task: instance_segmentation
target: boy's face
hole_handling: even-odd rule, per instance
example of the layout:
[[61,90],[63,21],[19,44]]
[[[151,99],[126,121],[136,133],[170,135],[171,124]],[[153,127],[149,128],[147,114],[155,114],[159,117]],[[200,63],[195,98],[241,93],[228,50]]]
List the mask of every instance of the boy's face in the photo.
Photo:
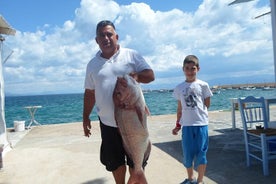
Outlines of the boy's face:
[[192,82],[196,80],[196,75],[199,70],[199,66],[198,68],[194,63],[186,63],[183,67],[183,71],[185,75],[186,79],[186,82]]

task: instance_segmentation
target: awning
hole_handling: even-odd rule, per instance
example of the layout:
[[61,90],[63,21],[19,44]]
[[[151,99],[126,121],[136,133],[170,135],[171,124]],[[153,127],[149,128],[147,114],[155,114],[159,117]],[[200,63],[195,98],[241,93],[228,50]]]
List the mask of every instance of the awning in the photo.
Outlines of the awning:
[[16,31],[16,30],[11,27],[0,14],[0,34],[13,35],[15,35]]

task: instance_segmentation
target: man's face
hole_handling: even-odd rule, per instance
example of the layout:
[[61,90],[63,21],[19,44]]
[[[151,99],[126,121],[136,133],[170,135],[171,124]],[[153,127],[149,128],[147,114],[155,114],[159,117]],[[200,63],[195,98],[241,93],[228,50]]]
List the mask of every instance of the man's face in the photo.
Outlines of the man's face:
[[117,50],[117,46],[118,36],[113,27],[109,25],[102,28],[97,32],[96,41],[98,44],[104,56],[107,55],[111,57]]

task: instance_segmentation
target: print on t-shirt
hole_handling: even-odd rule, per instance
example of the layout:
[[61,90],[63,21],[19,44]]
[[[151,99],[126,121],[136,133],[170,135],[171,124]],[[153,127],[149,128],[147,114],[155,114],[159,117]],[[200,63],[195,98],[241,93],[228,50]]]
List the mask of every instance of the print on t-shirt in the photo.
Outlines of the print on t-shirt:
[[196,98],[197,98],[195,91],[194,90],[196,89],[190,88],[186,88],[186,92],[184,93],[184,97],[186,104],[187,107],[193,108],[197,106]]

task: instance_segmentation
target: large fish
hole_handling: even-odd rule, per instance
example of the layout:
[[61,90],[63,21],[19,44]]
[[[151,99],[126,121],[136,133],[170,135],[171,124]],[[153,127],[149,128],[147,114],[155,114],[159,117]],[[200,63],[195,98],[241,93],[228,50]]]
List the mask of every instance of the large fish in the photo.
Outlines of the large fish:
[[128,184],[148,184],[144,173],[143,162],[149,157],[151,148],[151,144],[149,138],[149,134],[147,126],[147,116],[149,112],[148,108],[147,108],[143,94],[139,84],[129,75],[125,75],[125,76],[117,78],[117,82],[113,93],[113,97],[115,109],[114,113],[117,124],[118,127],[123,140],[124,147],[128,155],[132,160],[134,164],[133,170],[128,181]]

